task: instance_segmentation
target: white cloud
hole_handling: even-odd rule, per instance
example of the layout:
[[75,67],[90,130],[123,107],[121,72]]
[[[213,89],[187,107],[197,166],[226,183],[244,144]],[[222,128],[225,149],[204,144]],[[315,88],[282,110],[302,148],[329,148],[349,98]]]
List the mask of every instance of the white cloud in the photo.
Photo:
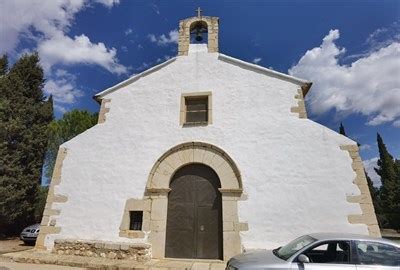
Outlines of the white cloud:
[[108,7],[109,8],[113,7],[113,5],[118,5],[120,2],[120,0],[95,0],[95,2],[102,4]]
[[151,62],[142,62],[142,64],[134,70],[141,72],[153,65],[153,63]]
[[80,0],[70,1],[71,0],[48,1],[44,4],[41,0],[24,1],[18,0],[13,1],[0,1],[0,8],[1,12],[0,21],[0,53],[8,52],[14,49],[17,44],[18,44],[20,35],[26,34],[31,35],[31,31],[32,29],[39,32],[48,38],[57,32],[67,30],[71,23],[75,13],[82,9],[84,6],[84,1]]
[[361,151],[364,151],[372,149],[370,148],[372,147],[368,144],[363,144],[359,147]]
[[83,91],[78,88],[76,84],[76,76],[63,69],[58,69],[54,74],[51,79],[47,80],[45,85],[44,90],[47,95],[53,95],[53,100],[55,104],[55,109],[61,112],[65,112],[66,110],[65,106],[76,102],[77,98],[83,96]]
[[160,15],[160,11],[157,5],[153,3],[151,3],[151,6],[154,11],[157,15]]
[[153,34],[149,34],[148,37],[149,38],[151,42],[157,42],[157,39],[155,35]]
[[372,181],[374,186],[378,187],[381,186],[380,176],[375,172],[374,168],[378,166],[377,165],[378,157],[376,157],[371,159],[363,161],[363,163],[365,170]]
[[366,41],[366,44],[373,50],[377,50],[379,49],[387,46],[394,42],[400,42],[400,21],[396,21],[387,27],[383,27],[376,30],[371,34],[369,36]]
[[156,63],[160,63],[168,60],[171,59],[171,56],[167,55],[162,56],[164,57],[157,58]]
[[257,64],[263,59],[259,57],[255,58],[251,61],[256,64]]
[[400,66],[400,43],[395,41],[384,47],[370,53],[348,65],[342,65],[338,63],[338,58],[342,56],[345,52],[345,48],[340,48],[334,43],[340,36],[338,30],[331,30],[328,35],[324,37],[323,41],[320,47],[316,47],[308,51],[303,55],[298,63],[289,70],[290,74],[298,77],[307,79],[315,83],[307,98],[312,114],[322,114],[332,109],[339,113],[347,114],[352,113],[360,113],[368,117],[368,125],[377,125],[388,122],[395,123],[400,120],[400,78],[399,74]]
[[179,33],[177,29],[173,30],[171,30],[167,35],[163,34],[162,35],[157,37],[153,34],[149,34],[148,37],[149,38],[151,42],[156,43],[160,46],[165,46],[169,44],[173,43],[177,44],[178,42]]
[[124,33],[126,36],[132,34],[133,32],[134,31],[130,28],[129,28],[125,30]]
[[[87,64],[98,65],[113,73],[118,74],[126,73],[128,69],[119,63],[116,54],[116,49],[107,47],[103,42],[94,43],[84,34],[72,38],[67,35],[70,27],[73,23],[76,13],[91,6],[93,2],[101,4],[109,8],[119,3],[119,0],[95,0],[91,2],[87,0],[33,0],[27,1],[19,0],[0,1],[0,54],[5,53],[17,56],[22,52],[14,52],[20,40],[28,39],[36,44],[37,48],[29,48],[33,50],[37,49],[43,66],[45,70],[47,79],[44,88],[45,93],[54,97],[54,105],[56,110],[64,112],[67,105],[75,102],[79,97],[83,96],[83,92],[76,84],[76,77],[61,68],[53,72],[51,67],[57,64],[65,65],[80,64]],[[21,51],[26,52],[27,48]]]
[[127,72],[127,68],[120,64],[118,62],[116,55],[116,49],[114,48],[108,49],[104,44],[100,42],[96,44],[91,42],[88,37],[82,34],[82,35],[71,38],[62,34],[54,36],[50,39],[41,42],[38,47],[38,51],[41,58],[43,67],[47,70],[56,63],[61,63],[67,65],[84,63],[82,64],[96,64],[115,74],[123,74]]
[[[75,14],[89,5],[87,0],[66,0],[50,1],[34,0],[28,1],[17,0],[13,1],[0,1],[0,10],[2,10],[2,16],[0,16],[0,53],[9,53],[17,46],[20,38],[29,38],[35,41],[37,44],[40,57],[48,71],[52,65],[57,63],[78,64],[80,63],[100,65],[111,72],[119,74],[126,72],[126,68],[119,64],[116,57],[116,50],[113,48],[109,49],[102,43],[91,43],[88,37],[83,34],[79,36],[72,38],[66,35],[74,19]],[[97,2],[109,7],[120,2],[117,0],[95,0]],[[92,55],[96,56],[92,60],[87,58]]]
[[142,72],[142,71],[162,62],[164,62],[172,58],[170,57],[172,56],[166,55],[162,56],[164,57],[160,57],[155,60],[155,63],[154,61],[148,62],[143,62],[140,66],[135,69],[137,71]]

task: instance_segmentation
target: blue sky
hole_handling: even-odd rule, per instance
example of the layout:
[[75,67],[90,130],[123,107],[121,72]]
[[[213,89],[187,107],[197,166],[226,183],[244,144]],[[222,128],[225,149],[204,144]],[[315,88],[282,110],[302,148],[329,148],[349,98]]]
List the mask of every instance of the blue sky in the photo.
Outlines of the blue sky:
[[380,133],[394,157],[400,158],[400,2],[383,0],[371,1],[181,1],[174,0],[156,1],[99,0],[18,1],[0,0],[0,53],[7,53],[12,63],[24,52],[39,51],[47,80],[45,91],[55,97],[56,116],[60,117],[63,112],[76,108],[98,111],[99,105],[92,99],[92,95],[177,54],[177,28],[180,19],[194,16],[196,8],[201,6],[204,15],[220,17],[220,52],[247,61],[310,80],[315,82],[307,98],[308,117],[336,131],[342,121],[349,136],[361,143],[361,154],[370,173],[377,157],[376,132]]

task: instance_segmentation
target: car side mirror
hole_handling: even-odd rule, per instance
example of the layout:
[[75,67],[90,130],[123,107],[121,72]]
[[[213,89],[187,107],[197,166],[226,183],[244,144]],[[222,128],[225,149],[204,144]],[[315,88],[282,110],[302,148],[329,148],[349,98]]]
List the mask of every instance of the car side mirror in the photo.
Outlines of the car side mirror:
[[300,254],[298,257],[298,261],[302,263],[310,263],[310,261],[309,257],[303,254]]

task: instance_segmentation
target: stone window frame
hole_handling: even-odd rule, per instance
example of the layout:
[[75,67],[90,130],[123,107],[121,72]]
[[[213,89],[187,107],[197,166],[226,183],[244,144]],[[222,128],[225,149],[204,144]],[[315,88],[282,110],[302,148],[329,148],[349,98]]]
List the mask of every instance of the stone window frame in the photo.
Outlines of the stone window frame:
[[239,222],[238,207],[238,202],[247,199],[246,195],[243,191],[242,182],[240,172],[235,163],[225,151],[218,147],[204,142],[188,142],[176,146],[164,153],[155,163],[149,175],[146,187],[145,198],[151,200],[151,206],[150,217],[146,221],[150,229],[148,236],[148,240],[152,246],[152,254],[154,259],[161,259],[165,258],[166,235],[166,229],[168,205],[168,197],[170,181],[177,170],[186,165],[196,163],[203,164],[208,166],[215,171],[219,178],[221,183],[220,191],[222,195],[222,211],[223,259],[227,260],[233,256],[243,251],[241,240],[240,231],[248,231],[248,222]]
[[[180,126],[185,127],[195,126],[210,125],[213,123],[212,110],[213,112],[212,105],[212,92],[210,91],[207,91],[203,92],[181,93],[180,110]],[[208,118],[206,122],[199,122],[187,123],[186,120],[186,102],[185,102],[187,98],[200,98],[203,97],[208,99],[207,114]]]
[[[135,199],[131,198],[126,201],[124,210],[120,227],[119,237],[136,239],[137,238],[145,238],[146,234],[145,232],[150,230],[149,222],[150,218],[150,209],[151,201],[148,199]],[[130,211],[143,211],[142,230],[130,230]]]

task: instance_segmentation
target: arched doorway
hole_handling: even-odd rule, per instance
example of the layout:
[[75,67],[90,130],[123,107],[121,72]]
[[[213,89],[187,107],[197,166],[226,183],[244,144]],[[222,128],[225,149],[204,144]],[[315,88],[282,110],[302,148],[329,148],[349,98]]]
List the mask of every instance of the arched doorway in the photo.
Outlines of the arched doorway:
[[223,259],[222,245],[222,197],[219,189],[221,184],[217,174],[209,167],[205,165],[196,163],[192,163],[181,168],[175,173],[170,182],[170,191],[168,197],[167,223],[166,230],[166,257],[177,258],[218,259]]
[[222,197],[223,255],[223,259],[226,260],[237,254],[242,252],[240,232],[248,230],[248,223],[239,221],[238,208],[238,202],[247,199],[243,191],[241,175],[237,165],[227,152],[217,146],[207,143],[194,141],[180,144],[173,147],[164,152],[158,159],[150,171],[146,187],[145,195],[150,203],[149,211],[144,211],[143,221],[143,225],[146,230],[150,231],[148,238],[151,245],[152,243],[152,254],[153,258],[162,259],[166,257],[166,241],[168,202],[169,196],[171,189],[170,183],[176,173],[182,168],[191,164],[202,164],[209,167],[217,174],[221,187],[219,191]]

